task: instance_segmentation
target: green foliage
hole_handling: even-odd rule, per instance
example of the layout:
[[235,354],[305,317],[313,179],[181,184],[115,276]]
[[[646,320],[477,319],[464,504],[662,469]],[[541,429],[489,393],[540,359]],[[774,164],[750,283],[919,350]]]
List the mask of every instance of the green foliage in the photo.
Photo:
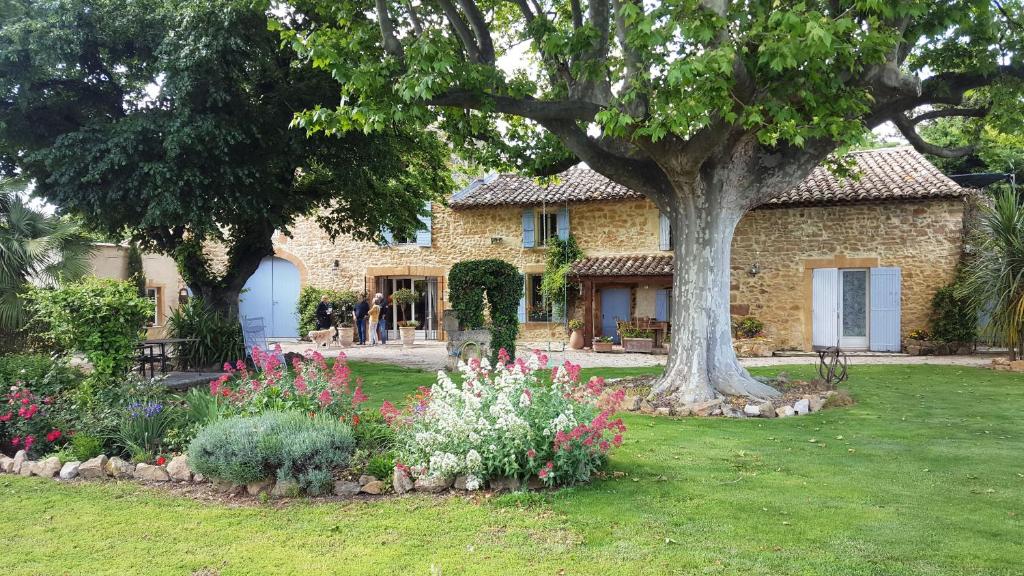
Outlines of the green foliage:
[[[391,295],[392,301],[399,313],[399,318],[404,318],[406,314],[405,310],[407,306],[413,305],[421,298],[421,294],[411,289],[404,288],[394,291]],[[411,321],[398,322],[400,326],[410,326],[415,327],[419,323]]]
[[653,338],[654,332],[649,329],[644,329],[629,325],[625,325],[620,328],[619,333],[622,338],[639,338],[646,339]]
[[43,354],[13,354],[0,357],[0,391],[6,390],[12,385],[18,382],[24,383],[37,393],[43,396],[56,397],[67,391],[75,389],[84,376],[80,371],[72,367],[62,358],[56,358]]
[[562,318],[566,317],[567,295],[567,277],[573,263],[583,258],[584,254],[574,236],[570,234],[566,240],[555,238],[549,239],[548,244],[545,269],[542,278],[541,291],[545,300],[551,303],[555,317]]
[[371,453],[381,452],[390,450],[394,446],[395,438],[395,430],[387,424],[378,412],[367,412],[362,415],[359,424],[353,430],[357,447],[361,450]]
[[185,303],[172,310],[168,320],[168,333],[170,337],[191,339],[191,341],[178,345],[178,361],[187,369],[219,367],[226,362],[231,362],[244,357],[244,347],[240,323],[236,319],[224,314],[208,305],[200,298],[192,297]]
[[331,470],[348,466],[355,444],[350,427],[330,417],[311,417],[301,412],[269,412],[255,417],[235,417],[216,421],[203,429],[188,448],[189,462],[193,470],[208,477],[237,484],[246,484],[274,476],[279,480],[295,480],[304,491],[315,494],[328,490]]
[[938,290],[932,300],[932,307],[930,319],[931,333],[935,340],[942,342],[953,342],[972,343],[977,339],[978,325],[978,311],[974,304],[969,298],[958,295],[958,286],[954,283],[943,287]]
[[165,404],[154,402],[136,402],[129,405],[122,416],[114,437],[116,446],[126,451],[135,462],[150,462],[165,449],[164,436],[177,420],[178,416],[175,409]]
[[1009,190],[996,195],[993,206],[982,206],[978,227],[974,232],[973,242],[977,248],[967,262],[962,280],[954,294],[978,309],[990,312],[989,320],[982,330],[996,341],[1009,347],[1013,358],[1024,356],[1024,209],[1021,205],[1021,199],[1015,190]]
[[128,280],[135,285],[138,295],[144,298],[147,296],[146,287],[146,279],[143,266],[142,253],[137,244],[133,242],[129,244],[127,256],[127,272]]
[[392,476],[396,460],[395,453],[388,451],[371,456],[365,468],[364,472],[367,474],[383,480],[387,482]]
[[82,352],[93,366],[94,371],[90,378],[95,381],[104,382],[125,375],[132,364],[136,345],[140,340],[144,323],[150,312],[150,302],[139,297],[130,283],[107,279],[87,278],[79,282],[67,283],[56,289],[34,289],[30,294],[33,310],[48,328],[46,335],[66,348]]
[[762,321],[752,316],[742,318],[734,319],[732,325],[734,337],[741,338],[753,338],[761,335],[764,330],[764,325]]
[[301,291],[297,305],[297,310],[299,321],[299,334],[304,336],[316,328],[316,321],[315,312],[322,296],[327,296],[334,309],[334,321],[336,325],[347,326],[352,326],[351,312],[358,299],[356,293],[350,290],[333,290],[309,286],[304,286]]
[[470,329],[484,327],[484,293],[490,306],[491,360],[495,361],[500,350],[505,349],[511,357],[515,358],[515,345],[519,327],[518,316],[519,301],[523,297],[524,281],[522,274],[512,264],[498,259],[461,261],[452,266],[448,277],[450,301],[462,327]]
[[78,224],[67,218],[43,213],[27,205],[21,196],[24,180],[3,179],[0,169],[0,340],[0,352],[20,337],[17,333],[25,327],[29,319],[26,309],[25,295],[32,284],[54,287],[62,281],[79,279],[89,271],[89,256],[93,250],[92,242]]
[[104,441],[99,437],[86,433],[79,432],[73,435],[69,443],[70,453],[75,461],[84,462],[104,453]]

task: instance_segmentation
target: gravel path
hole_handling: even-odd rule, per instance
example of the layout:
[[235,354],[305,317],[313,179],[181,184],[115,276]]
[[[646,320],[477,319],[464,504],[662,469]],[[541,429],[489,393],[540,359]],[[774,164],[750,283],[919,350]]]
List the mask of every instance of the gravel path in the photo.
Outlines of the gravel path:
[[[386,345],[370,346],[350,346],[343,349],[335,347],[320,350],[325,356],[334,357],[342,350],[350,359],[371,362],[389,363],[407,367],[433,371],[447,366],[447,354],[444,342],[427,341],[418,342],[408,349],[398,343],[392,342]],[[563,350],[559,347],[548,351],[546,343],[532,346],[547,353],[551,363],[561,363],[567,360],[584,368],[603,367],[636,367],[664,365],[667,357],[663,355],[629,354],[618,352],[600,354],[587,351]],[[849,366],[879,364],[924,364],[974,366],[989,365],[992,357],[983,355],[971,356],[911,356],[893,354],[889,355],[851,355],[848,360]],[[815,364],[818,360],[816,356],[787,356],[785,357],[749,358],[740,359],[742,364],[749,367],[802,364]],[[304,342],[281,343],[284,351],[303,352],[312,348],[312,344]],[[523,352],[532,348],[522,345],[519,350]]]

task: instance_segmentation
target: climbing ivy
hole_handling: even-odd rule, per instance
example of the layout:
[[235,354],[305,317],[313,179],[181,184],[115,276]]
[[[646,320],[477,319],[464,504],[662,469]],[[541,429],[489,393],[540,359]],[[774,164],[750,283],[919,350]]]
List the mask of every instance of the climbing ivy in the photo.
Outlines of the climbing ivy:
[[570,235],[564,240],[556,238],[548,241],[547,257],[545,270],[542,277],[541,292],[546,301],[551,302],[554,315],[559,318],[567,318],[565,313],[567,304],[565,296],[567,277],[573,263],[583,258],[584,254],[578,245],[574,236]]
[[484,327],[484,294],[489,304],[491,343],[491,361],[495,361],[499,350],[504,348],[514,359],[515,353],[515,344],[518,333],[518,306],[523,294],[523,276],[512,264],[498,259],[484,259],[459,262],[451,268],[448,278],[450,297],[453,309],[457,313],[461,327],[470,329]]

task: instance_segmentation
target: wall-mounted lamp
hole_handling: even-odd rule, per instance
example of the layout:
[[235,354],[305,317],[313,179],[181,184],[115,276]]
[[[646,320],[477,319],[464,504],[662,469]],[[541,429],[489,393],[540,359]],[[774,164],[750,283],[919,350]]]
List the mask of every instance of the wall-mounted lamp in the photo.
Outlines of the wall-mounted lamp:
[[491,237],[489,242],[493,245],[497,244],[501,244],[503,242],[503,238],[501,237]]
[[758,263],[754,262],[750,267],[748,271],[749,275],[752,276],[757,276],[761,271],[761,270]]

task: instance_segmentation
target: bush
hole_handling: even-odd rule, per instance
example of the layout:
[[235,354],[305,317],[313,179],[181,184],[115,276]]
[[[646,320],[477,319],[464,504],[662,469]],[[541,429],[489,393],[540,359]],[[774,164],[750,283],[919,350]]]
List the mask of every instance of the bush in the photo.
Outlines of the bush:
[[64,359],[42,354],[15,354],[17,355],[0,356],[0,390],[6,390],[19,382],[28,386],[39,395],[44,396],[56,397],[66,391],[75,389],[83,377],[82,372],[68,365]]
[[545,300],[551,303],[554,318],[564,318],[566,314],[567,296],[571,297],[574,291],[567,289],[567,279],[573,263],[585,257],[574,236],[570,234],[566,240],[555,238],[549,239],[546,257],[546,264],[541,283],[541,292]]
[[86,433],[76,433],[71,438],[69,445],[71,455],[75,461],[83,462],[100,455],[104,453],[104,443],[102,439],[96,436]]
[[978,315],[977,310],[968,297],[958,296],[956,284],[951,284],[939,289],[934,296],[932,302],[932,309],[930,317],[931,334],[934,339],[943,342],[962,342],[973,343],[978,337]]
[[218,312],[199,298],[192,297],[189,301],[173,310],[168,319],[168,333],[169,337],[190,339],[193,341],[178,345],[178,359],[184,369],[208,368],[245,357],[241,326],[237,319],[231,318]]
[[518,313],[519,302],[523,295],[524,279],[513,264],[497,259],[485,259],[459,262],[452,266],[448,276],[450,301],[462,327],[471,329],[484,327],[484,293],[490,305],[491,362],[496,363],[499,351],[503,349],[514,357],[516,340],[519,328]]
[[135,462],[149,462],[164,451],[165,445],[165,435],[174,424],[176,419],[176,414],[172,408],[161,403],[149,401],[131,403],[121,418],[115,437],[117,446],[125,450]]
[[47,328],[45,336],[51,338],[65,348],[82,352],[94,367],[90,380],[105,383],[127,373],[134,360],[136,344],[140,341],[144,325],[151,311],[151,302],[139,296],[131,283],[107,279],[87,278],[79,282],[64,284],[58,289],[33,289],[29,296],[36,316]]
[[293,480],[307,493],[316,494],[329,490],[332,470],[346,467],[350,461],[355,445],[350,426],[329,417],[313,416],[298,412],[269,412],[259,416],[227,418],[217,421],[202,429],[188,449],[189,463],[193,471],[214,479],[240,484],[247,484],[275,476],[278,481]]
[[332,290],[308,286],[301,290],[297,306],[297,312],[299,320],[299,335],[304,336],[315,329],[316,325],[315,311],[323,295],[327,295],[334,308],[334,321],[340,325],[352,325],[351,315],[358,297],[355,292],[348,290]]
[[737,338],[753,338],[761,335],[764,329],[764,323],[752,315],[741,319],[734,320],[733,325],[733,335]]
[[41,396],[25,385],[16,384],[9,387],[0,406],[0,451],[13,452],[23,449],[32,457],[47,453],[58,449],[65,441],[63,432],[53,417],[52,408],[54,398],[47,396]]
[[654,335],[653,331],[649,329],[644,329],[633,326],[627,326],[622,327],[619,332],[621,337],[626,338],[651,339]]
[[567,362],[554,370],[551,384],[540,379],[540,367],[546,365],[548,359],[535,351],[528,360],[507,364],[508,356],[503,354],[497,368],[492,371],[486,360],[461,364],[461,384],[457,384],[441,371],[438,381],[428,392],[419,394],[416,404],[401,413],[387,401],[380,411],[397,429],[396,453],[400,466],[407,467],[414,477],[467,475],[467,489],[479,489],[490,478],[508,476],[525,480],[535,475],[548,486],[585,482],[605,464],[608,450],[621,444],[624,427],[621,419],[610,420],[623,398],[623,390],[606,390],[602,378],[593,378],[585,384],[579,383],[579,367]]

